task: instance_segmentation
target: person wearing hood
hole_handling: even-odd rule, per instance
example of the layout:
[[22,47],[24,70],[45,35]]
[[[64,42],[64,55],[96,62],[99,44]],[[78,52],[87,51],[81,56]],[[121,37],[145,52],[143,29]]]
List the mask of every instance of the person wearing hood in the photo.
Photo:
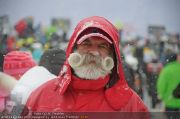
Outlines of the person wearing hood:
[[[105,18],[97,16],[91,16],[93,17],[86,18],[79,22],[72,35],[69,42],[66,52],[66,60],[57,78],[54,80],[49,81],[41,86],[31,94],[26,104],[26,106],[30,112],[112,112],[116,111],[129,112],[147,112],[147,109],[143,102],[140,98],[127,84],[125,80],[120,56],[119,45],[119,37],[117,29],[107,20]],[[29,112],[24,111],[23,114],[27,114]]]
[[3,66],[3,72],[8,74],[16,78],[16,80],[20,80],[21,76],[25,74],[23,73],[26,73],[28,70],[37,65],[35,61],[32,57],[32,56],[31,52],[21,51],[10,51],[12,52],[8,52],[4,57]]

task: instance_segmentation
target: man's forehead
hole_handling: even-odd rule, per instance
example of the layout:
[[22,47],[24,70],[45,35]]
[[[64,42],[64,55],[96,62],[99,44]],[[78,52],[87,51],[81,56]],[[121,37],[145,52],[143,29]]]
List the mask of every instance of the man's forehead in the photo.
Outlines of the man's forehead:
[[106,43],[110,45],[110,43],[106,40],[100,37],[95,36],[88,38],[82,42],[91,42],[102,43]]

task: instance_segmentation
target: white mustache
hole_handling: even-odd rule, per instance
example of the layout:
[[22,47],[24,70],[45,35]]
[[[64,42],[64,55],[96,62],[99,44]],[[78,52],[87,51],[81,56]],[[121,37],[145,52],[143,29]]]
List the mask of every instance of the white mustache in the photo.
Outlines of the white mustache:
[[112,58],[108,56],[106,58],[102,60],[102,66],[104,70],[109,71],[114,67],[114,62]]
[[[77,52],[75,53],[70,54],[69,59],[68,57],[68,61],[71,67],[75,69],[82,65],[86,59],[87,60],[89,57],[91,60],[92,58],[93,57],[89,55],[84,56],[84,57],[78,53]],[[102,59],[103,58],[98,58],[95,56],[93,56],[94,57],[96,58],[93,58],[94,59],[98,59],[98,61],[96,61],[97,65],[100,63],[101,67],[102,65],[103,70],[108,71],[110,71],[114,66],[114,62],[112,58],[108,56],[106,58]],[[89,63],[87,62],[86,62],[84,63]]]
[[70,65],[72,68],[76,68],[80,66],[81,64],[82,66],[83,60],[82,56],[78,53],[72,53],[71,55],[70,53],[70,57],[69,55],[68,61]]

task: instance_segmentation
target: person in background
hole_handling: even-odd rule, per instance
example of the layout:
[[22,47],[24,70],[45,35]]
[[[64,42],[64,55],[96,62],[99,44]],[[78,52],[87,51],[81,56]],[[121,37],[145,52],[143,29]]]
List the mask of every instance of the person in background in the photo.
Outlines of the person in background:
[[33,43],[31,47],[32,47],[33,51],[32,49],[32,55],[34,60],[38,63],[39,63],[39,61],[43,53],[43,48],[41,43],[40,42],[36,42],[34,43]]
[[157,83],[157,88],[158,94],[160,98],[163,102],[165,105],[165,109],[168,119],[177,119],[179,118],[179,114],[178,113],[180,110],[180,100],[179,96],[177,96],[180,91],[178,88],[180,84],[180,54],[179,52],[176,56],[176,60],[173,61],[171,58],[171,62],[167,63],[160,73]]
[[[80,21],[72,35],[69,42],[66,52],[66,60],[58,76],[55,80],[51,80],[37,88],[30,96],[26,104],[26,106],[30,112],[87,112],[91,111],[102,112],[112,112],[116,111],[131,112],[147,112],[147,109],[143,102],[140,98],[127,84],[125,80],[120,56],[119,45],[119,37],[117,29],[106,19],[102,17],[97,16],[93,16]],[[22,116],[27,114],[29,112],[23,111]]]
[[32,54],[30,52],[20,51],[12,51],[8,53],[7,53],[4,58],[3,67],[3,72],[8,74],[14,77],[18,80],[19,80],[22,75],[31,68],[37,65],[35,61],[32,57]]
[[[23,109],[27,99],[32,91],[42,84],[48,81],[48,80],[56,78],[58,74],[60,71],[60,69],[64,62],[66,56],[65,55],[65,51],[64,51],[60,49],[56,48],[54,49],[50,49],[45,52],[44,53],[41,58],[40,66],[36,66],[35,60],[34,60],[29,52],[21,51],[17,51],[9,52],[6,56],[5,54],[4,68],[4,72],[8,73],[12,76],[7,76],[9,75],[4,73],[0,73],[0,109],[3,114],[14,115],[16,116],[21,114],[22,110]],[[38,76],[38,80],[36,79]]]
[[64,50],[56,48],[52,48],[54,49],[50,49],[44,52],[40,59],[39,64],[39,66],[41,66],[45,67],[48,71],[57,76],[58,76],[59,73],[62,66],[63,65],[66,58],[66,54]]

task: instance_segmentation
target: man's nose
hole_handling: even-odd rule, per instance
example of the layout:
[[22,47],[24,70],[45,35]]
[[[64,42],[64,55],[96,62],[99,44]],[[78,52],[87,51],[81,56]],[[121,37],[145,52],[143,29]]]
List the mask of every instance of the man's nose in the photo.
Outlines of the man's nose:
[[95,56],[99,56],[101,54],[97,51],[91,51],[87,52]]
[[91,46],[88,50],[88,54],[89,53],[93,55],[96,56],[100,55],[98,48],[96,45]]

